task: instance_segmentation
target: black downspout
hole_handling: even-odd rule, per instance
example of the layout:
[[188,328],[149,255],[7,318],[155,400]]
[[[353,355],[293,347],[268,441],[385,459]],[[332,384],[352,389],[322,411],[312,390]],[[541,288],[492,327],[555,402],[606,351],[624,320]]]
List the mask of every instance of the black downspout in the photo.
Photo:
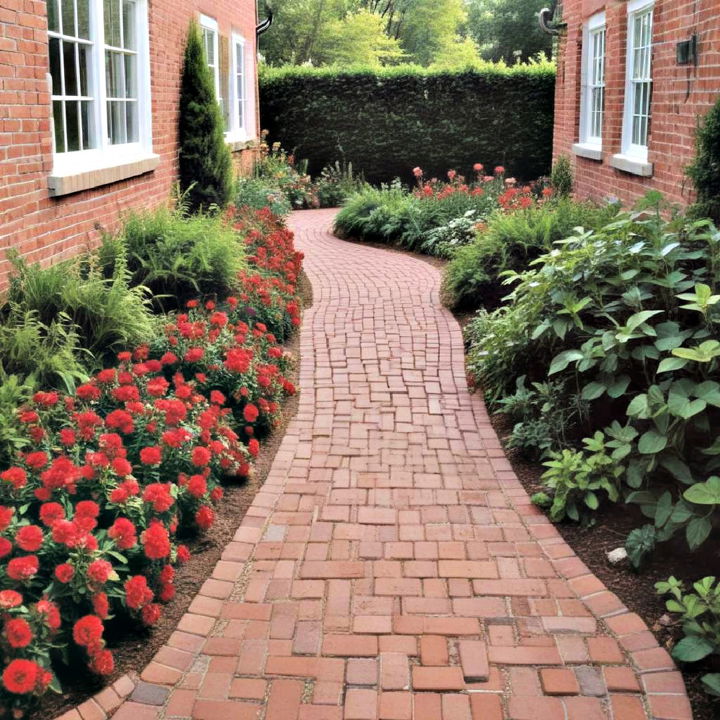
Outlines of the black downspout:
[[267,17],[259,23],[256,27],[256,37],[258,37],[268,30],[271,26],[273,21],[273,12],[272,8],[268,6],[267,9]]
[[539,13],[538,17],[541,29],[548,34],[555,36],[559,35],[563,24],[560,22],[555,21],[555,15],[557,11],[558,0],[554,0],[549,8],[543,8]]

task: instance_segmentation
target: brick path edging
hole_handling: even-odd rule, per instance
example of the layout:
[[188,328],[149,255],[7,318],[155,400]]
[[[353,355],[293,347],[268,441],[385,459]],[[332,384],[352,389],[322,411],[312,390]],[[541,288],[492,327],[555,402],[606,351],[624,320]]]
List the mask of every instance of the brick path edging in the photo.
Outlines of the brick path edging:
[[693,718],[681,674],[640,617],[632,613],[587,569],[542,512],[532,504],[505,457],[480,398],[466,391],[462,338],[453,317],[439,304],[439,273],[428,264],[405,255],[344,243],[329,235],[333,211],[296,212],[291,220],[314,288],[314,304],[304,318],[301,337],[300,402],[268,476],[233,539],[170,638],[137,679],[129,675],[57,720],[130,720],[234,718],[260,720],[601,720],[684,720]]

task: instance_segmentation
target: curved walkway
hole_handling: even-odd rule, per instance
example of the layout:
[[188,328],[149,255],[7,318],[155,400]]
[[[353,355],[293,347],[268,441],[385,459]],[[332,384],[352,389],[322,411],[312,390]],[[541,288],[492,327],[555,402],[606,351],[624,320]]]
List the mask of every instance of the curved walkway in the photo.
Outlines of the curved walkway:
[[314,289],[314,305],[305,314],[301,338],[300,407],[288,430],[268,478],[225,553],[173,635],[126,698],[110,697],[117,720],[180,718],[244,720],[643,720],[679,720],[692,717],[680,674],[639,617],[631,613],[588,570],[529,499],[504,456],[481,400],[467,391],[461,330],[439,301],[439,272],[428,264],[405,255],[343,242],[329,234],[333,211],[303,211],[290,219]]

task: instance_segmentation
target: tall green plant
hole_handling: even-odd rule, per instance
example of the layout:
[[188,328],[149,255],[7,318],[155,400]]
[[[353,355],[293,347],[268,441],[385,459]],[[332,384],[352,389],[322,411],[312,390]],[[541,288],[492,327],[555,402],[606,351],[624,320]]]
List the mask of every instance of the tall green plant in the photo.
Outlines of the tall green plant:
[[231,156],[224,139],[223,118],[215,94],[214,85],[203,47],[201,35],[196,24],[192,21],[188,35],[181,85],[179,131],[180,150],[179,155],[180,186],[192,211],[226,206],[232,191]]
[[687,171],[697,190],[697,202],[692,210],[696,216],[712,218],[716,223],[720,222],[720,99],[710,111],[698,130],[696,138],[696,158]]

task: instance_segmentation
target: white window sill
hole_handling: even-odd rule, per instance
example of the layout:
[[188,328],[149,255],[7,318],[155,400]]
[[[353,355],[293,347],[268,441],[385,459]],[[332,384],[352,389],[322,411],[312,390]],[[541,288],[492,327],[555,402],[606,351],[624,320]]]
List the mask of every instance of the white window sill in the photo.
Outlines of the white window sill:
[[54,168],[48,178],[49,195],[56,197],[74,193],[112,183],[152,171],[159,165],[160,159],[159,155],[152,153],[146,153],[141,155],[124,158],[120,161],[99,167],[67,169]]
[[581,157],[598,161],[602,161],[603,157],[602,146],[583,143],[576,143],[571,147],[574,154]]
[[235,152],[256,147],[258,143],[257,139],[239,135],[234,135],[226,134],[225,139],[226,144],[231,152]]
[[616,154],[610,157],[610,165],[615,168],[624,172],[644,177],[651,177],[653,174],[653,165],[645,160],[632,156],[621,154]]

